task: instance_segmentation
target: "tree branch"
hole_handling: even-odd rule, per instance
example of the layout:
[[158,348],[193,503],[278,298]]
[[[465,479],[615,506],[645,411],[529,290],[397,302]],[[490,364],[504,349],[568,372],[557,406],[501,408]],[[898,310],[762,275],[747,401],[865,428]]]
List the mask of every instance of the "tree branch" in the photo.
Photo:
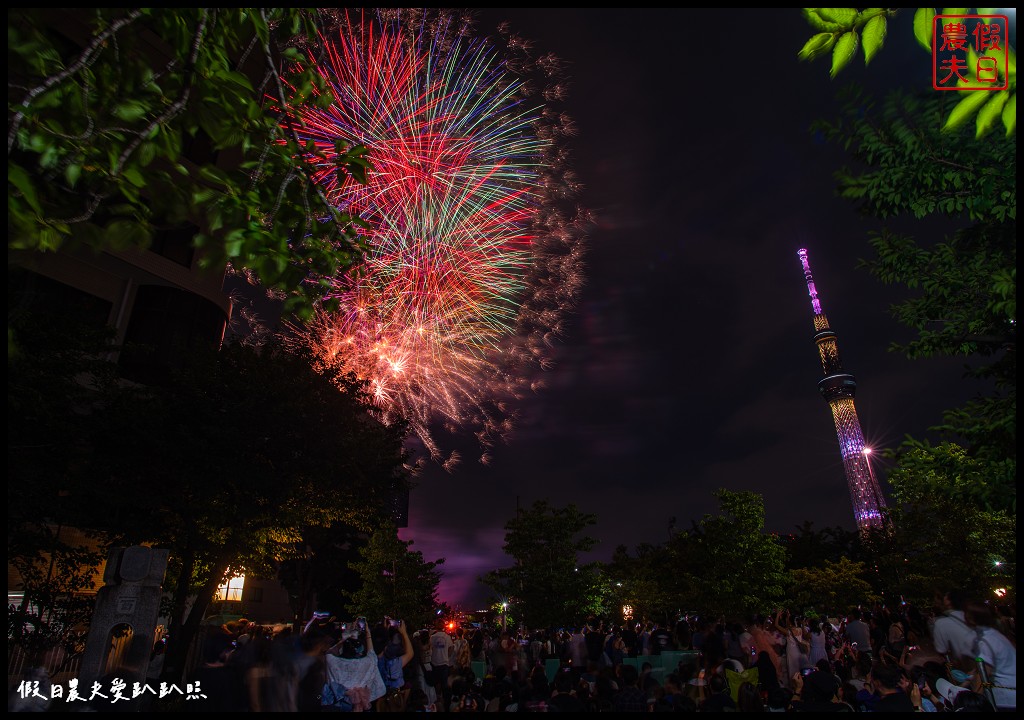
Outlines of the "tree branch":
[[[77,61],[60,73],[49,77],[40,85],[30,90],[22,100],[20,105],[27,106],[35,98],[76,73],[86,65],[92,58],[93,54],[103,46],[109,38],[115,34],[122,28],[132,23],[142,15],[141,10],[134,10],[125,18],[115,21],[103,32],[98,35],[79,57]],[[12,118],[8,138],[8,153],[10,154],[21,122],[25,116],[23,112],[19,111]]]
[[[288,104],[286,98],[282,81],[276,69],[268,41],[263,44],[263,50],[268,69],[273,79],[276,92],[276,98],[281,105],[282,113],[287,130],[291,137],[296,143],[298,147],[302,148],[302,142],[287,112]],[[340,239],[348,243],[349,248],[360,253],[361,250],[356,242],[349,237],[347,228],[341,221],[337,213],[331,212],[331,218],[339,232]],[[326,208],[333,207],[318,184],[310,180],[309,183]],[[267,21],[265,10],[261,8],[261,16],[266,23]]]
[[206,29],[209,12],[204,8],[201,12],[199,23],[193,36],[191,51],[184,69],[185,76],[182,89],[174,103],[163,113],[151,122],[121,154],[112,173],[115,177],[119,175],[128,159],[141,144],[161,123],[165,122],[183,110],[187,104],[193,84],[195,72],[195,67],[199,52]]

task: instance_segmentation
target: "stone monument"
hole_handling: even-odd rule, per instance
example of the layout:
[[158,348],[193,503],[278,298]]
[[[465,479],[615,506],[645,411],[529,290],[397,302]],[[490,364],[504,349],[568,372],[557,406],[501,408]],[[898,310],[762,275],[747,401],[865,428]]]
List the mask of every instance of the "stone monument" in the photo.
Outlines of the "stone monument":
[[[144,682],[152,651],[162,592],[161,588],[170,550],[136,546],[126,548],[114,548],[110,551],[104,572],[104,585],[98,592],[85,650],[79,672],[80,686],[88,688],[105,674],[116,670],[131,688],[132,682]],[[108,667],[108,659],[112,645],[112,632],[121,625],[130,626],[132,633],[130,644],[117,667]]]

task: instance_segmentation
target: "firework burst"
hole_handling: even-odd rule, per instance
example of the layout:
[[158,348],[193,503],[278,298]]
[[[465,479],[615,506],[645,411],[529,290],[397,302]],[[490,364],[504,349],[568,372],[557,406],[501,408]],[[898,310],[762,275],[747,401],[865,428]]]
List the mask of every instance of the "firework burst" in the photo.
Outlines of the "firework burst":
[[[530,73],[550,78],[547,91],[556,86],[557,61],[549,55],[534,63],[523,40],[508,35],[503,46],[468,36],[465,19],[441,13],[396,11],[371,17],[339,18],[338,31],[321,41],[316,69],[329,84],[333,99],[325,108],[311,102],[286,108],[303,141],[317,147],[306,159],[331,202],[367,223],[361,234],[369,253],[357,271],[331,280],[331,298],[338,301],[339,311],[321,311],[296,334],[324,363],[339,366],[364,380],[383,419],[406,418],[435,459],[442,454],[429,429],[438,420],[450,429],[473,431],[485,447],[510,428],[513,398],[530,389],[532,368],[545,365],[546,352],[580,286],[581,216],[570,217],[563,206],[576,187],[560,168],[566,153],[558,141],[573,131],[570,119],[527,95]],[[338,172],[336,153],[357,144],[365,147],[372,168],[364,185]]]

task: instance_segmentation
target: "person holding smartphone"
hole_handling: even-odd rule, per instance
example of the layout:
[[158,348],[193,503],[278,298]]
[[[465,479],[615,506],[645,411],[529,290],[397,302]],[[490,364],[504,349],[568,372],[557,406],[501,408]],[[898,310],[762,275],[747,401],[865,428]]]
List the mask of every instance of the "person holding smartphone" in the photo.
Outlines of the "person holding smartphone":
[[794,693],[793,707],[796,712],[833,712],[840,701],[839,693],[841,686],[839,678],[834,675],[827,660],[820,660],[818,665],[802,669],[791,677],[791,683]]
[[405,711],[408,699],[409,691],[405,689],[404,668],[416,655],[404,621],[385,618],[384,624],[376,630],[378,639],[374,646],[379,648],[377,659],[377,665],[386,689],[385,695],[377,701],[377,712],[400,712]]
[[385,694],[386,690],[378,665],[371,634],[364,617],[360,616],[354,622],[343,625],[341,640],[327,651],[325,656],[327,680],[323,695],[323,704],[336,709],[356,711],[366,711],[372,707],[372,703]]

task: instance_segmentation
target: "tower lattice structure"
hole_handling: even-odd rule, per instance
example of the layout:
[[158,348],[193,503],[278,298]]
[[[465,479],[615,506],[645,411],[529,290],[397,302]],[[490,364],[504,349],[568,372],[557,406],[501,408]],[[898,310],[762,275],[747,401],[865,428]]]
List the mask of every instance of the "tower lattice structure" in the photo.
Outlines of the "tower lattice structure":
[[856,381],[854,376],[844,371],[841,363],[836,334],[830,327],[827,317],[822,310],[810,268],[806,249],[800,249],[798,253],[802,266],[814,313],[815,340],[825,376],[818,383],[819,390],[832,411],[855,518],[859,532],[883,526],[884,498],[866,455],[864,437],[855,407]]

